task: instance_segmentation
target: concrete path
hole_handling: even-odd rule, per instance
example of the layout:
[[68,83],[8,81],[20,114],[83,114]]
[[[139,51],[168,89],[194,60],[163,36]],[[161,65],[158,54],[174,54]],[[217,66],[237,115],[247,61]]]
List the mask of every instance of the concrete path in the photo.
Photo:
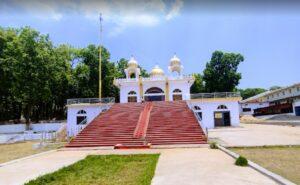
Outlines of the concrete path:
[[223,128],[218,128],[209,130],[209,138],[219,140],[222,145],[227,146],[253,146],[276,145],[300,145],[300,126],[294,127],[290,126],[270,125],[248,124],[241,124],[241,127],[237,127],[235,128],[231,127]]
[[234,165],[234,160],[226,154],[219,150],[213,150],[206,148],[192,148],[178,149],[161,149],[139,150],[97,150],[75,151],[56,151],[25,159],[0,167],[0,184],[11,185],[17,185],[22,184],[41,175],[55,171],[63,167],[71,164],[85,157],[90,154],[97,154],[101,155],[110,154],[128,154],[151,153],[161,153],[153,181],[153,185],[159,185],[178,184],[182,185],[189,184],[267,184],[274,184],[274,182],[270,179],[248,167],[238,167]]
[[226,154],[219,150],[215,150],[204,148],[196,148],[194,149],[183,149],[165,150],[160,157],[156,170],[155,175],[152,181],[152,185],[172,185],[176,184],[185,185],[211,185],[215,184],[217,185],[248,184],[276,184],[274,181],[264,176],[258,172],[249,167],[239,167],[234,165],[234,159]]

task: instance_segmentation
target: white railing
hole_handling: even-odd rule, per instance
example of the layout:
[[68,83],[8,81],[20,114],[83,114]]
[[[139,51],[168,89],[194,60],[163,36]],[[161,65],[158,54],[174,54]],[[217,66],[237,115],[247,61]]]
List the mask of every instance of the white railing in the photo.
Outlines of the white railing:
[[158,77],[153,76],[155,77],[150,77],[142,78],[142,82],[153,81],[165,81],[166,79],[166,77],[164,76],[156,76]]
[[68,99],[67,101],[67,105],[76,104],[85,104],[83,103],[90,104],[102,103],[105,104],[113,103],[115,102],[115,98],[111,97],[107,97],[109,98],[86,98],[72,99]]
[[127,82],[138,82],[139,79],[137,78],[122,78],[118,79],[116,79],[114,80],[118,83]]
[[182,75],[178,76],[171,76],[167,78],[170,80],[184,80],[182,79],[187,80],[193,80],[194,79],[193,75]]
[[215,93],[204,93],[190,94],[190,98],[193,99],[197,99],[214,98],[226,98],[237,97],[241,97],[240,92],[217,92]]
[[[190,80],[194,79],[192,75],[182,75],[178,76],[157,76],[149,77],[145,77],[141,79],[143,81],[141,82],[156,81],[164,81],[168,79],[169,80]],[[115,79],[115,81],[117,84],[122,83],[138,82],[140,80],[137,78],[123,78],[119,79]]]

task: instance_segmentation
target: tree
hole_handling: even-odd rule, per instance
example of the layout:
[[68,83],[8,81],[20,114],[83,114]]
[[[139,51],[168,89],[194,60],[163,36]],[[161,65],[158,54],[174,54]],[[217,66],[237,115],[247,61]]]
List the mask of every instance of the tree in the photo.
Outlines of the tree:
[[272,88],[271,86],[269,90],[271,91],[276,90],[282,88],[279,86],[272,86]]
[[215,51],[212,55],[210,62],[207,63],[204,72],[203,79],[205,82],[205,88],[207,92],[229,92],[234,91],[236,87],[239,83],[239,81],[241,78],[241,73],[237,73],[238,66],[240,63],[244,61],[244,57],[240,54],[230,53],[224,53],[221,51]]
[[192,86],[191,87],[190,91],[192,94],[204,92],[205,91],[202,78],[201,74],[193,74],[193,76],[195,79],[195,80]]
[[247,99],[248,98],[264,92],[266,91],[266,89],[260,88],[246,88],[248,89],[243,89],[245,90],[241,89],[239,90],[243,99]]
[[[48,35],[44,35],[29,27],[17,29],[13,28],[4,28],[0,27],[0,121],[6,121],[14,119],[17,124],[23,115],[26,120],[27,129],[30,122],[38,122],[42,119],[64,119],[66,116],[66,100],[70,98],[83,98],[98,97],[99,77],[99,47],[94,45],[89,45],[83,48],[74,48],[68,45],[62,45],[54,46],[51,41]],[[122,59],[115,63],[110,60],[110,52],[103,46],[102,51],[102,97],[115,97],[117,102],[119,97],[119,89],[113,85],[114,78],[125,78],[124,70],[127,66],[128,60]],[[141,68],[141,76],[146,77],[150,75],[145,70]]]

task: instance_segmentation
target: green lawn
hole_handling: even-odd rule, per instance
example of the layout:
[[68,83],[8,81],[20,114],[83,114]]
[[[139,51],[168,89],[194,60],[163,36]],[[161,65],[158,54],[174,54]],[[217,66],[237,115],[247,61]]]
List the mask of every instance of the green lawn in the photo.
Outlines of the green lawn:
[[235,148],[231,148],[231,150],[241,155],[254,162],[271,171],[284,177],[297,184],[300,184],[300,146],[290,146],[292,147],[286,146],[286,147],[279,146],[277,147],[255,147]]
[[92,155],[88,156],[84,159],[50,174],[47,174],[29,182],[25,185],[68,185],[72,184],[81,185],[149,185],[153,177],[157,161],[158,161],[159,154],[147,154],[143,155]]

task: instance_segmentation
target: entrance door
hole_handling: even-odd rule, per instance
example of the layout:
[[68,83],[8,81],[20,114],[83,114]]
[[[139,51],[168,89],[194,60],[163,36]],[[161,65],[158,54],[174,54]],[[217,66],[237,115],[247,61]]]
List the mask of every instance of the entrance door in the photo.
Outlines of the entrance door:
[[224,126],[230,126],[230,112],[223,112],[223,118]]
[[144,95],[145,101],[164,101],[165,99],[165,95],[163,90],[157,87],[154,87],[150,88],[146,91]]
[[296,116],[300,116],[300,106],[296,106],[295,109],[295,114]]
[[165,96],[163,95],[159,95],[155,96],[157,95],[154,95],[150,96],[145,96],[145,101],[164,101],[165,100]]
[[232,125],[230,123],[230,112],[226,111],[227,112],[215,112],[214,115],[215,126],[228,126]]

